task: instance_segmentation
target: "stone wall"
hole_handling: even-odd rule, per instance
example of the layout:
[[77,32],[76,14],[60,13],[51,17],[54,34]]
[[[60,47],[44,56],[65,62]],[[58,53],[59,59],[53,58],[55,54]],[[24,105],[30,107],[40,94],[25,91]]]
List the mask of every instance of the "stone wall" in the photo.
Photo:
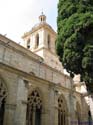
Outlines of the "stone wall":
[[0,62],[1,62],[13,67],[28,73],[33,73],[37,76],[41,78],[52,82],[56,84],[59,84],[65,87],[70,88],[71,88],[71,81],[70,77],[69,77],[65,75],[59,71],[50,67],[42,62],[42,58],[34,54],[30,51],[17,44],[10,40],[2,36],[0,36]]
[[62,94],[66,100],[67,110],[68,108],[67,113],[68,125],[72,125],[71,120],[77,120],[77,118],[75,119],[75,112],[76,102],[78,101],[82,109],[83,98],[81,98],[81,94],[73,90],[73,85],[72,81],[69,77],[54,69],[41,62],[42,58],[34,54],[17,44],[13,42],[7,38],[0,36],[0,75],[4,80],[8,88],[8,95],[6,101],[4,121],[4,125],[26,125],[26,116],[27,102],[28,94],[32,92],[34,89],[38,89],[40,91],[42,99],[43,104],[42,119],[42,125],[58,125],[58,99]]

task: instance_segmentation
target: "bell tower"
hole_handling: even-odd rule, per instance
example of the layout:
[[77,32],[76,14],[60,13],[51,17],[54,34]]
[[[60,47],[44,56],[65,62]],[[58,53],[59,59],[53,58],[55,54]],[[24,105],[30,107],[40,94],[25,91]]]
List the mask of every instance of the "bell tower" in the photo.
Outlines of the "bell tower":
[[23,41],[23,46],[30,50],[36,54],[42,57],[44,61],[44,63],[45,63],[53,68],[58,69],[63,71],[63,68],[59,68],[62,67],[62,64],[59,62],[58,57],[56,54],[55,47],[56,33],[49,24],[46,23],[46,17],[43,13],[43,11],[39,17],[38,16],[39,21],[40,22],[33,27],[32,28],[30,31],[25,33],[22,38],[23,38],[24,42]]

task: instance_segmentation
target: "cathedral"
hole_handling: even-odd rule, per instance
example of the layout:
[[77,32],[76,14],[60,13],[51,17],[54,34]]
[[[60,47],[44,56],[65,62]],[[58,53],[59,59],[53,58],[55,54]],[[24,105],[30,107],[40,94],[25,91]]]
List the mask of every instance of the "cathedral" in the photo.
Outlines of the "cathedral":
[[83,82],[80,86],[79,82],[73,82],[75,81],[69,77],[71,76],[64,74],[64,69],[57,55],[56,54],[55,47],[56,37],[56,33],[53,29],[46,21],[46,16],[42,13],[39,17],[39,22],[37,25],[33,26],[31,30],[30,31],[25,33],[22,37],[23,41],[20,45],[8,38],[3,35],[0,35],[0,125],[79,125],[85,123],[89,125],[90,115],[89,106],[86,100],[85,101],[85,96],[80,90],[82,85],[84,88],[84,84]]

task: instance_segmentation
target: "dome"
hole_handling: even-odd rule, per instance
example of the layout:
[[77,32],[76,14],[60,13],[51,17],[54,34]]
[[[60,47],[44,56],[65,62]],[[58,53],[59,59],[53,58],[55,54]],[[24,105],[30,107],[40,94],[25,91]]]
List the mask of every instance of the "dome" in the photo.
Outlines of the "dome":
[[43,12],[42,12],[40,16],[38,17],[39,21],[39,23],[35,24],[29,32],[24,33],[23,38],[26,36],[28,36],[30,34],[43,27],[45,27],[50,30],[56,35],[56,33],[53,29],[46,21],[46,17]]

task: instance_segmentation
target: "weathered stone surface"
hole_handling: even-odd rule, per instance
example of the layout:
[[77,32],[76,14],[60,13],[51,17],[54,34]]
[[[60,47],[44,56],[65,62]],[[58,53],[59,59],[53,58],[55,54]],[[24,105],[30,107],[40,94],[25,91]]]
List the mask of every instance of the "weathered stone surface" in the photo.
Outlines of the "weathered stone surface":
[[[63,69],[60,62],[59,63],[58,58],[55,53],[55,42],[56,34],[52,28],[47,24],[43,23],[33,28],[32,31],[24,35],[24,38],[25,42],[23,43],[26,48],[27,46],[27,41],[30,37],[31,43],[31,48],[30,50],[23,47],[9,39],[4,36],[0,35],[0,79],[2,79],[4,84],[7,86],[7,92],[8,94],[5,101],[4,123],[4,125],[26,125],[26,116],[28,116],[27,112],[28,96],[30,94],[35,90],[39,92],[42,102],[42,104],[41,125],[58,125],[58,113],[59,109],[58,100],[60,96],[62,96],[65,103],[62,110],[63,112],[66,106],[66,110],[67,109],[65,113],[66,113],[65,118],[66,116],[66,123],[63,125],[72,125],[72,123],[76,123],[78,120],[77,114],[81,113],[81,120],[84,120],[84,121],[88,119],[88,110],[89,110],[87,105],[84,101],[84,97],[78,92],[77,93],[73,87],[73,80],[68,76],[63,73]],[[40,35],[40,40],[39,47],[36,51],[35,49],[35,36],[37,33]],[[49,50],[47,42],[47,38],[48,34],[50,34],[51,40],[51,51]],[[78,111],[76,106],[78,102],[79,108],[80,106],[80,111]],[[32,50],[33,52],[29,51]],[[84,119],[83,118],[84,115]]]

